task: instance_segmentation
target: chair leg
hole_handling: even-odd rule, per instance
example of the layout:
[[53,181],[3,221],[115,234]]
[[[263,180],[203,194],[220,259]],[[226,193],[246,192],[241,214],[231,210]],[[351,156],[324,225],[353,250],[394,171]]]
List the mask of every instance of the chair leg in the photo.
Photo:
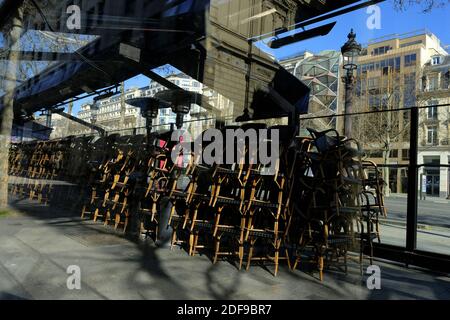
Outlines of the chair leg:
[[220,236],[216,236],[215,238],[214,236],[214,242],[215,240],[214,247],[214,255],[213,264],[215,264],[217,263],[220,247],[220,242],[221,238]]
[[296,270],[299,262],[300,262],[300,258],[301,257],[297,256],[294,263],[292,267],[292,271]]
[[171,208],[170,214],[169,216],[168,225],[172,225],[171,224],[173,217],[173,216],[175,212],[175,204],[173,204]]
[[196,207],[194,211],[191,223],[190,230],[192,232],[194,230],[195,224],[197,217],[198,211],[198,207]]
[[293,270],[292,269],[290,258],[289,252],[287,248],[286,247],[285,252],[286,257],[289,270]]
[[170,249],[173,250],[173,247],[175,243],[177,240],[177,228],[173,228],[172,232],[171,243]]
[[319,260],[318,266],[319,272],[319,278],[322,283],[323,280],[323,275],[324,263],[324,259],[323,255],[320,255]]
[[277,275],[279,267],[279,251],[281,243],[281,242],[282,241],[277,239],[275,243],[275,250],[274,261],[275,265],[274,276],[278,276]]
[[192,254],[194,242],[194,235],[195,234],[191,233],[189,235],[189,256],[190,256],[194,255]]
[[250,246],[248,255],[247,260],[246,270],[248,271],[250,268],[252,257],[253,257],[254,245],[256,241],[255,239],[251,239],[250,242]]
[[96,222],[98,217],[99,210],[100,209],[96,208],[94,213],[94,217],[93,221]]
[[123,234],[125,234],[128,226],[129,218],[130,217],[126,216],[125,219],[124,223]]
[[199,235],[198,230],[195,234],[194,238],[193,251],[192,256],[194,256],[196,252],[198,241]]
[[239,244],[239,270],[243,269],[242,268],[244,255],[244,245],[243,241],[240,241]]
[[116,231],[120,222],[120,215],[121,214],[117,213],[115,215],[115,223],[114,228]]
[[110,216],[110,211],[109,208],[106,212],[105,216],[104,225],[105,226],[107,226],[109,224]]

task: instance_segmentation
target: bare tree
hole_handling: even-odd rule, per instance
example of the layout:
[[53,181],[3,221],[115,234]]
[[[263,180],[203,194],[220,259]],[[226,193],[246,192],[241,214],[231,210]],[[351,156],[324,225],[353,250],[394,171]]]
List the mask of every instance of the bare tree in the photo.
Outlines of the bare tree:
[[120,117],[118,129],[121,130],[125,129],[125,118],[126,112],[125,93],[125,86],[124,82],[121,82],[120,97]]
[[[9,80],[5,82],[5,94],[3,97],[3,109],[1,110],[0,139],[0,208],[6,208],[8,205],[8,162],[11,136],[14,114],[13,106],[14,104],[14,95],[17,77],[17,67],[20,59],[19,52],[20,51],[10,50],[8,56],[5,78]],[[23,26],[24,8],[20,5],[13,17],[8,39],[9,43],[12,45],[18,42],[23,31]]]
[[26,23],[23,17],[31,17],[37,15],[36,9],[31,2],[26,1],[21,4],[8,23],[4,28],[4,42],[6,45],[4,50],[0,50],[0,70],[2,71],[0,75],[0,99],[3,99],[3,107],[0,111],[0,117],[1,121],[0,128],[0,167],[0,207],[7,207],[8,201],[8,151],[10,147],[14,115],[14,100],[15,90],[18,85],[24,81],[38,74],[51,65],[52,61],[46,61],[34,60],[29,57],[21,59],[21,51],[33,52],[37,53],[46,51],[57,52],[72,52],[78,49],[89,41],[86,36],[71,34],[69,35],[37,30],[25,30]]
[[450,0],[395,0],[394,3],[396,9],[401,11],[405,10],[412,5],[419,5],[422,7],[422,11],[425,12],[430,12],[432,9],[442,7],[450,3]]
[[[383,161],[383,178],[386,182],[389,181],[389,169],[391,151],[402,147],[402,143],[406,144],[409,140],[410,120],[409,111],[394,111],[401,108],[406,104],[408,97],[416,97],[416,91],[417,77],[415,73],[408,75],[390,70],[379,77],[359,77],[357,88],[355,95],[355,106],[359,112],[375,112],[366,114],[354,116],[353,124],[354,128],[354,137],[361,142],[363,147],[368,153],[369,158],[375,153],[381,152]],[[387,197],[391,192],[389,185],[384,189]]]

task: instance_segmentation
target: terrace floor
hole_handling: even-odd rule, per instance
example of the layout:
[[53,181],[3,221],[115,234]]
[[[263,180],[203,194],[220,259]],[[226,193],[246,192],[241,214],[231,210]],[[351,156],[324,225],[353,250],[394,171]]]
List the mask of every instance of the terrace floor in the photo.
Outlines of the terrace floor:
[[[251,267],[250,271],[240,271],[231,263],[222,261],[214,266],[205,255],[190,256],[182,249],[157,248],[151,241],[136,243],[123,237],[110,228],[91,221],[84,221],[65,210],[51,208],[26,201],[16,201],[11,204],[12,211],[0,213],[0,299],[215,299],[450,299],[450,278],[448,274],[438,274],[381,261],[374,261],[381,269],[381,290],[369,290],[366,285],[367,275],[361,276],[358,265],[351,265],[347,275],[339,272],[327,272],[322,283],[313,275],[303,271],[290,272],[286,266],[282,266],[277,277],[261,266]],[[81,290],[69,290],[66,283],[69,276],[66,269],[72,265],[80,266],[81,273]]]

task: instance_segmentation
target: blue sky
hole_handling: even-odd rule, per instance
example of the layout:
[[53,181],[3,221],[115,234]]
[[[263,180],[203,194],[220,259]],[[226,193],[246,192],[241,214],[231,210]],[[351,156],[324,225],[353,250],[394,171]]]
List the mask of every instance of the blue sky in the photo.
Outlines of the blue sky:
[[[345,41],[351,28],[354,29],[357,35],[357,41],[364,45],[370,40],[391,34],[401,34],[421,29],[427,29],[436,35],[441,40],[444,45],[450,44],[450,4],[442,8],[434,8],[431,12],[423,13],[421,5],[414,5],[410,6],[403,11],[398,11],[394,9],[394,5],[392,0],[388,0],[378,5],[381,10],[381,28],[370,30],[367,26],[367,21],[370,16],[364,8],[333,19],[328,20],[327,22],[338,21],[333,30],[326,36],[320,37],[283,47],[274,52],[275,57],[278,59],[306,50],[314,52],[318,52],[322,50],[331,49],[339,50]],[[309,29],[315,25],[308,26]],[[320,25],[324,24],[326,22],[321,22]]]

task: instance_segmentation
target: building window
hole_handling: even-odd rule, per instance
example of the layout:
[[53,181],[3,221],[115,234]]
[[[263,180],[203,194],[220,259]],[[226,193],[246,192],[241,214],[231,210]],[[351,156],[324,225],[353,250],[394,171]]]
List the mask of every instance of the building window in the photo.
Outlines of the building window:
[[398,150],[396,149],[392,150],[390,150],[390,158],[398,158]]
[[438,118],[438,108],[435,106],[431,107],[428,108],[427,117],[428,119],[437,120]]
[[432,57],[431,63],[432,65],[436,65],[440,64],[441,59],[440,56],[434,56],[436,57]]
[[416,74],[414,71],[413,73],[405,74],[404,79],[404,96],[403,103],[404,107],[413,107],[416,103]]
[[414,45],[421,44],[422,44],[422,40],[417,40],[417,41],[405,43],[400,45],[400,48],[402,48]]
[[403,149],[402,152],[402,160],[409,160],[409,149]]
[[381,80],[377,77],[373,78],[369,78],[368,81],[368,87],[369,89],[378,88],[379,86],[379,80]]
[[434,90],[438,89],[438,77],[435,75],[431,76],[430,76],[428,80],[428,88],[430,91],[434,91]]
[[396,57],[395,60],[395,70],[400,70],[401,66],[401,59],[400,57]]
[[442,73],[441,83],[442,81],[442,88],[444,89],[448,89],[450,86],[450,71],[446,71],[448,72]]
[[437,126],[429,126],[427,129],[427,142],[428,144],[437,145]]
[[409,55],[405,55],[404,59],[404,63],[405,67],[410,66],[416,65],[417,54],[411,54]]
[[383,152],[378,150],[371,150],[370,152],[369,150],[370,157],[375,158],[382,158],[383,156]]
[[374,55],[379,55],[387,53],[391,48],[388,46],[382,46],[384,47],[375,48],[373,52]]

